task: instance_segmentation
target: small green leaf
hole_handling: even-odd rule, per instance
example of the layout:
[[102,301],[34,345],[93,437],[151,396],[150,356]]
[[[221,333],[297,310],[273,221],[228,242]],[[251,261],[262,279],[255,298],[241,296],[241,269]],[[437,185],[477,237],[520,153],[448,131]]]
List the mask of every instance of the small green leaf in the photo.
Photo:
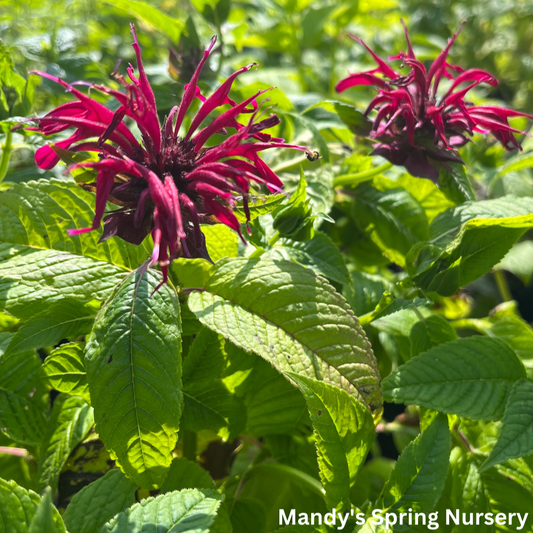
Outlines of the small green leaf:
[[525,371],[519,359],[506,343],[498,339],[477,336],[460,339],[436,346],[411,359],[387,377],[383,382],[384,397],[389,401],[399,403],[416,404],[447,413],[483,420],[498,420],[503,416],[504,408],[509,393],[514,382],[525,377]]
[[141,530],[147,524],[157,524],[157,533],[172,533],[182,531],[188,531],[196,533],[209,533],[210,527],[215,518],[223,496],[214,490],[200,491],[196,489],[187,489],[159,495],[155,498],[150,497],[121,512],[103,526],[98,533],[135,533]]
[[[351,394],[360,394],[373,409],[381,409],[381,395],[375,358],[364,333],[346,302],[322,277],[292,262],[249,259],[234,259],[220,261],[202,292],[193,292],[188,299],[189,307],[204,324],[245,350],[254,352],[273,364],[282,372],[293,372],[339,386]],[[335,344],[331,344],[331,334],[335,339]]]
[[149,270],[130,274],[118,287],[99,313],[87,345],[85,362],[92,406],[94,406],[97,431],[108,449],[126,475],[144,488],[152,489],[161,485],[172,460],[182,408],[181,373],[181,333],[179,304],[174,289],[167,283],[154,292],[162,280],[160,275]]
[[[46,507],[48,503],[45,497],[45,503],[41,506],[42,499],[34,492],[19,486],[13,481],[6,481],[0,477],[0,525],[2,533],[65,533],[65,528],[59,512],[51,504]],[[41,523],[46,524],[46,528],[36,529]],[[31,531],[32,521],[37,520]],[[48,519],[51,514],[51,523]],[[45,523],[40,521],[45,519]]]
[[33,317],[22,325],[9,344],[6,350],[6,355],[11,355],[34,349],[53,346],[63,339],[72,339],[89,333],[95,318],[97,310],[94,305],[86,305],[74,300],[61,299],[47,310]]
[[202,225],[201,228],[206,240],[206,246],[211,259],[215,262],[225,257],[236,257],[238,254],[238,250],[239,238],[237,233],[224,224],[217,224],[213,225]]
[[456,204],[461,204],[468,201],[475,201],[476,197],[469,179],[466,173],[464,165],[451,163],[446,166],[448,167],[440,166],[439,171],[438,184],[439,188],[446,196],[450,200]]
[[440,344],[457,339],[457,334],[451,325],[443,318],[437,315],[431,315],[414,324],[410,331],[409,338],[411,349],[411,356],[414,357]]
[[42,373],[52,388],[60,392],[72,395],[83,397],[86,401],[90,402],[90,397],[89,393],[84,362],[84,344],[80,343],[68,343],[62,345],[50,353],[42,366]]
[[[250,220],[252,221],[258,217],[272,212],[287,199],[286,194],[279,194],[264,196],[254,196],[252,194],[249,198],[249,202]],[[234,211],[234,213],[240,223],[246,223],[247,219],[246,214],[242,206],[238,206]]]
[[61,518],[58,514],[52,502],[51,491],[49,486],[45,491],[43,496],[37,508],[27,533],[56,533],[65,532],[65,527]]
[[50,486],[55,493],[60,473],[70,454],[74,449],[85,437],[94,424],[94,415],[92,409],[83,398],[76,396],[60,396],[54,402],[50,419],[47,425],[47,430],[43,444],[43,451],[39,467],[39,482],[42,488]]
[[[451,445],[451,438],[446,415],[438,414],[430,426],[406,447],[400,456],[390,478],[383,489],[378,505],[382,508],[397,511],[405,511],[410,507],[416,512],[427,512],[431,510],[439,498],[444,487],[448,468]],[[396,525],[394,529],[403,530],[408,528]]]
[[349,496],[350,488],[355,482],[358,471],[365,459],[375,436],[372,416],[367,406],[337,387],[292,373],[287,374],[295,381],[306,399],[316,438],[316,447],[322,484],[325,490],[328,507],[336,507],[342,503],[344,507],[349,506]]
[[366,325],[378,319],[398,312],[407,309],[423,306],[431,305],[432,301],[426,298],[416,298],[409,300],[402,298],[396,297],[386,290],[382,296],[375,309],[370,313],[369,313],[358,318],[361,325]]
[[523,379],[514,383],[508,398],[498,439],[486,461],[480,466],[480,471],[484,471],[496,464],[503,463],[509,459],[521,457],[533,453],[533,381]]
[[69,533],[96,533],[102,526],[116,515],[135,503],[135,494],[137,486],[133,483],[118,469],[113,469],[100,478],[87,485],[75,494],[68,506],[63,517]]
[[29,400],[7,390],[0,389],[0,432],[4,433],[15,442],[24,445],[40,445],[46,429],[46,423],[42,412]]
[[173,459],[169,472],[161,488],[161,493],[167,493],[173,491],[185,489],[216,489],[215,484],[208,472],[196,463],[182,457]]

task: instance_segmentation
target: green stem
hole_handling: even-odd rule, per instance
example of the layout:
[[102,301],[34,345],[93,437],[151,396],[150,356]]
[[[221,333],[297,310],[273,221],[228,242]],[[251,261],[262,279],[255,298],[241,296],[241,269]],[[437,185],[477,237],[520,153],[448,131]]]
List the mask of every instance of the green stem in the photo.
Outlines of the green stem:
[[0,182],[2,182],[7,173],[8,166],[11,153],[12,143],[12,131],[8,130],[6,134],[6,140],[3,147],[2,152],[2,156],[0,162]]
[[197,439],[197,433],[186,430],[183,430],[182,436],[183,440],[183,456],[192,462],[196,461]]
[[268,241],[268,244],[272,247],[280,238],[281,237],[279,232],[275,232],[277,233]]
[[494,270],[494,275],[501,297],[504,302],[512,301],[513,298],[506,279],[505,274],[502,270]]
[[338,187],[350,185],[357,185],[362,182],[367,181],[376,176],[387,170],[393,166],[390,162],[377,167],[358,173],[342,175],[337,177],[333,180],[333,186]]

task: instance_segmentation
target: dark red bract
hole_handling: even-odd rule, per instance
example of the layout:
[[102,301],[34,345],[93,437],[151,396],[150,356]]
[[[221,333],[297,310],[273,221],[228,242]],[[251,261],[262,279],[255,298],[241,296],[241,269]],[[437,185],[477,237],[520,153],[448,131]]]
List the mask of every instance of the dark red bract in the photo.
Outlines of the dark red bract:
[[[242,197],[243,207],[249,219],[248,198],[251,182],[267,186],[271,191],[283,188],[283,183],[259,156],[260,151],[275,148],[289,148],[307,151],[304,147],[289,144],[262,131],[280,123],[276,114],[258,121],[258,97],[267,91],[260,91],[239,104],[228,97],[233,81],[255,65],[248,65],[235,72],[208,98],[202,96],[198,87],[198,79],[217,38],[212,39],[184,92],[181,102],[171,110],[162,127],[159,122],[155,98],[142,64],[140,48],[133,25],[131,25],[138,68],[138,79],[131,64],[127,70],[129,82],[122,75],[114,74],[125,92],[89,83],[92,88],[114,97],[119,103],[118,109],[114,112],[64,81],[41,72],[34,72],[64,86],[78,100],[61,105],[38,120],[38,130],[48,136],[75,127],[72,136],[55,144],[59,148],[77,152],[94,151],[100,153],[100,160],[78,164],[70,168],[87,167],[97,170],[95,216],[91,228],[69,230],[70,235],[96,230],[104,219],[103,240],[116,235],[131,243],[138,244],[151,232],[154,243],[152,262],[160,264],[166,281],[169,262],[180,256],[209,258],[200,226],[202,222],[212,223],[213,217],[241,234],[240,225],[233,212],[236,196]],[[45,146],[36,151],[36,161],[39,168],[50,169],[58,163],[59,157],[53,147]],[[189,107],[196,97],[203,102],[184,136],[178,135]],[[207,142],[214,133],[227,133],[228,127],[237,130],[219,145],[206,147]],[[140,130],[142,142],[138,141],[124,121],[126,117],[133,119]],[[204,127],[200,127],[213,110],[226,105],[230,107]],[[108,199],[122,206],[104,217]],[[249,116],[244,125],[236,120],[241,114]]]
[[[396,56],[390,57],[389,61],[400,61],[411,70],[403,77],[380,58],[359,37],[348,35],[365,47],[377,64],[377,69],[353,74],[337,83],[336,89],[339,93],[353,86],[368,85],[376,87],[379,94],[369,103],[365,116],[373,110],[377,111],[372,127],[371,137],[379,142],[374,146],[373,154],[383,156],[393,164],[402,165],[414,176],[436,180],[439,174],[438,165],[453,162],[462,163],[457,150],[469,141],[474,132],[491,133],[507,150],[522,149],[513,133],[524,133],[510,126],[507,118],[519,116],[533,117],[527,114],[495,106],[477,106],[465,100],[466,93],[482,82],[494,86],[499,84],[490,73],[477,68],[464,70],[447,62],[449,51],[461,29],[455,34],[427,70],[422,62],[416,59],[409,37],[407,29],[404,25],[408,53],[402,52]],[[436,94],[443,77],[451,80],[449,88],[440,96]],[[469,84],[463,88],[459,88],[464,84]]]

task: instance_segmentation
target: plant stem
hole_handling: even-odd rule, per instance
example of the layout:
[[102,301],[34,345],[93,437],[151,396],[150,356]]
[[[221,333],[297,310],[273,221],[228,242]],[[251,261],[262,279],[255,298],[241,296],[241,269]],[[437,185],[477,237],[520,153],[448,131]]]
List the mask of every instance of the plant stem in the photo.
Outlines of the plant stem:
[[281,233],[277,232],[276,233],[268,242],[268,244],[272,247],[280,238],[280,234]]
[[506,279],[505,274],[502,270],[494,270],[494,275],[501,297],[504,302],[512,301],[513,298]]
[[184,430],[182,435],[183,441],[183,456],[192,462],[196,461],[197,439],[197,434],[188,430]]
[[356,185],[365,181],[367,181],[392,167],[392,163],[386,163],[382,165],[359,173],[342,175],[337,177],[333,180],[333,186],[338,187],[350,185]]
[[9,129],[6,134],[6,139],[4,145],[2,149],[2,156],[0,160],[0,182],[2,182],[7,172],[10,157],[11,153],[12,141],[12,133]]

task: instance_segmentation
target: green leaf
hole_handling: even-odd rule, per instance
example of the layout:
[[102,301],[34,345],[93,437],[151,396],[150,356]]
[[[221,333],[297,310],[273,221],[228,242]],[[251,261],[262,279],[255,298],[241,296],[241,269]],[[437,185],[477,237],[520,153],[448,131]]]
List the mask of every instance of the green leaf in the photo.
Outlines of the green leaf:
[[[150,251],[147,240],[141,246],[135,246],[117,238],[111,238],[102,243],[98,242],[101,231],[96,231],[74,236],[68,236],[67,229],[91,227],[94,216],[95,195],[84,190],[72,181],[61,181],[54,178],[18,184],[0,194],[0,243],[20,246],[20,249],[50,249],[100,260],[128,270],[135,269],[149,257]],[[110,209],[115,208],[110,204]]]
[[[29,529],[38,512],[42,514],[45,509],[40,507],[41,499],[35,492],[26,489],[19,486],[13,481],[6,481],[0,477],[0,524],[2,527],[1,531],[7,533],[29,533]],[[49,507],[53,525],[51,529],[38,529],[39,533],[46,531],[46,533],[64,533],[65,529],[61,517],[55,507]]]
[[521,278],[527,286],[533,276],[533,241],[528,241],[517,242],[499,263],[493,268],[496,270],[506,270]]
[[130,274],[118,287],[99,313],[86,348],[86,366],[91,402],[94,407],[98,433],[124,473],[144,488],[152,489],[161,485],[172,460],[182,408],[181,373],[181,330],[179,305],[174,289],[168,284],[164,284],[154,293],[161,280],[161,276],[149,270]]
[[359,317],[373,311],[380,301],[383,294],[386,290],[392,290],[392,284],[387,280],[380,276],[370,274],[363,272],[352,270],[351,275],[353,290],[346,286],[343,293],[355,314]]
[[75,396],[60,396],[54,402],[50,419],[47,424],[47,430],[43,444],[43,451],[39,467],[39,482],[42,488],[50,486],[55,493],[60,473],[70,454],[79,443],[83,440],[94,424],[94,415],[92,409],[83,398]]
[[264,505],[258,500],[250,498],[238,498],[240,499],[230,501],[231,511],[230,518],[235,533],[266,533],[266,515]]
[[[249,199],[249,205],[250,219],[251,221],[261,216],[272,212],[287,199],[286,194],[279,194],[264,196],[255,196],[251,195]],[[242,206],[238,206],[234,211],[234,213],[240,223],[246,223],[247,219],[246,214]]]
[[302,114],[293,113],[284,111],[282,114],[285,116],[289,116],[298,122],[299,122],[302,127],[307,130],[312,134],[315,146],[319,153],[326,163],[330,162],[331,157],[328,145],[319,130],[315,125],[314,121]]
[[183,365],[183,393],[184,399],[183,428],[195,432],[208,429],[220,434],[226,439],[233,439],[245,427],[246,413],[242,401],[230,392],[222,380],[221,375],[226,363],[224,349],[224,338],[204,327],[193,341]]
[[[189,298],[189,307],[204,324],[245,350],[255,352],[273,364],[281,372],[290,371],[338,386],[351,394],[359,394],[373,410],[381,410],[381,394],[376,362],[367,339],[345,300],[320,276],[292,262],[259,260],[235,259],[221,261],[202,292],[193,292]],[[335,336],[335,344],[331,344],[331,335]]]
[[90,402],[90,398],[87,381],[84,360],[84,344],[80,343],[68,343],[62,345],[50,353],[42,366],[42,373],[52,388],[60,392],[72,395],[83,397],[86,401]]
[[316,438],[316,446],[322,484],[326,492],[326,501],[329,507],[336,507],[340,504],[349,507],[349,496],[350,488],[355,482],[358,471],[365,459],[375,436],[372,416],[367,406],[337,387],[292,373],[287,373],[298,385],[307,402]]
[[54,304],[46,311],[42,312],[23,324],[14,336],[6,350],[7,356],[38,348],[53,346],[63,339],[72,339],[89,333],[95,318],[97,310],[94,305],[84,305],[80,302],[63,299]]
[[214,482],[211,478],[208,472],[196,463],[182,457],[173,459],[169,472],[161,488],[161,493],[165,493],[178,490],[187,489],[212,489],[216,488]]
[[[377,505],[385,509],[397,511],[405,511],[410,507],[415,512],[427,512],[431,510],[439,498],[444,487],[448,468],[451,445],[451,438],[446,415],[439,414],[429,426],[413,441],[402,452],[392,473],[384,488]],[[397,525],[394,530],[403,530],[408,528]]]
[[102,527],[98,533],[134,533],[139,531],[147,524],[157,524],[157,533],[171,533],[182,531],[188,531],[196,533],[208,533],[211,525],[214,520],[223,496],[214,490],[208,491],[200,491],[196,489],[183,490],[167,493],[154,498],[150,497],[121,512]]
[[[453,508],[451,509],[455,517],[458,509],[460,514],[464,513],[468,517],[470,513],[481,513],[485,514],[492,511],[487,493],[478,469],[472,457],[462,456],[451,468],[452,483],[451,492],[451,501]],[[472,526],[461,523],[454,525],[454,530],[458,533],[467,533],[472,530]],[[482,519],[479,524],[475,526],[477,531],[488,533],[494,531],[494,527],[486,526]]]
[[403,310],[432,304],[432,301],[425,298],[416,298],[409,300],[395,296],[389,292],[385,291],[375,309],[371,312],[363,316],[359,317],[360,324],[365,325],[385,316],[393,314]]
[[44,495],[37,508],[27,533],[39,533],[48,532],[52,533],[57,532],[65,532],[65,527],[62,519],[58,515],[57,511],[52,503],[51,490],[49,486],[44,493]]
[[404,189],[394,189],[379,191],[367,184],[361,184],[356,190],[355,199],[352,210],[352,215],[360,230],[369,236],[387,258],[405,268],[405,258],[410,249],[419,241],[427,239],[428,231],[428,223],[424,210],[411,194]]
[[87,485],[75,494],[68,506],[63,517],[69,533],[96,533],[102,526],[116,515],[135,503],[135,494],[137,487],[118,469],[113,469],[100,478]]
[[369,135],[372,127],[372,123],[364,114],[360,112],[354,107],[345,103],[336,101],[322,101],[308,108],[303,112],[305,113],[315,108],[320,107],[332,113],[336,113],[340,119],[350,130],[354,134],[365,137]]
[[181,20],[170,17],[157,8],[149,3],[136,0],[103,0],[119,11],[124,11],[137,18],[145,24],[156,30],[164,32],[175,43],[177,43],[184,28],[184,24]]
[[498,439],[486,461],[480,466],[480,471],[484,471],[496,464],[533,453],[533,381],[524,379],[515,382],[508,398]]
[[49,305],[66,298],[87,302],[93,300],[105,300],[127,273],[124,269],[93,259],[51,250],[26,250],[17,246],[16,250],[22,252],[5,261],[0,262],[0,308],[20,318],[29,318],[48,309]]
[[469,337],[441,344],[411,359],[387,377],[383,382],[384,398],[397,403],[418,404],[435,410],[481,420],[497,420],[502,417],[506,400],[514,382],[525,377],[524,368],[516,355],[505,342],[495,338],[479,337]]
[[451,325],[443,318],[437,315],[431,315],[414,324],[410,331],[409,338],[411,349],[411,356],[414,357],[440,344],[457,339],[457,334]]
[[5,434],[15,442],[24,445],[40,445],[46,429],[46,423],[43,414],[30,400],[4,389],[0,389],[0,431]]
[[207,249],[212,260],[215,262],[225,257],[236,257],[238,254],[238,250],[239,238],[236,232],[232,230],[227,226],[223,224],[217,224],[213,225],[202,225],[201,229],[205,237]]
[[448,167],[440,166],[439,171],[438,184],[439,188],[446,196],[450,200],[456,204],[461,204],[468,201],[475,201],[476,197],[469,179],[466,173],[465,168],[462,164],[455,164],[451,163],[446,166]]
[[343,258],[338,248],[326,234],[317,231],[311,240],[300,242],[289,239],[282,239],[275,244],[268,256],[274,259],[283,259],[295,261],[305,267],[309,267],[317,273],[339,283],[350,285],[351,280]]

